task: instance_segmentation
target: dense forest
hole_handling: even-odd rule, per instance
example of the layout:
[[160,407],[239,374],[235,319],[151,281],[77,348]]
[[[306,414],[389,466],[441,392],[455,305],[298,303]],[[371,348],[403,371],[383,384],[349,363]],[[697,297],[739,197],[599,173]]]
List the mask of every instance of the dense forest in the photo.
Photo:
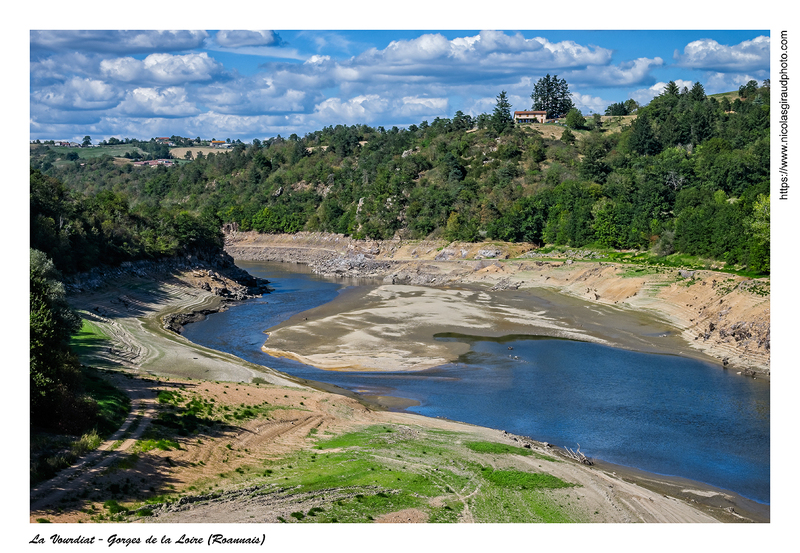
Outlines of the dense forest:
[[[474,118],[459,112],[451,119],[442,118],[401,129],[361,125],[326,127],[302,137],[294,135],[234,144],[229,152],[202,156],[174,167],[143,168],[115,164],[110,156],[53,164],[53,154],[40,147],[30,163],[57,178],[81,198],[86,222],[58,231],[62,243],[81,248],[96,230],[113,239],[112,254],[157,255],[174,251],[175,240],[186,236],[181,220],[196,222],[208,230],[233,222],[241,229],[277,234],[319,230],[346,234],[359,238],[434,237],[464,241],[488,239],[624,249],[650,249],[662,255],[677,252],[708,257],[759,272],[769,272],[769,84],[750,81],[735,99],[707,97],[701,84],[681,89],[672,82],[646,106],[638,107],[635,116],[585,117],[573,109],[555,125],[564,134],[548,137],[527,125],[514,125],[504,92],[499,97],[496,112]],[[606,113],[628,113],[629,102],[611,105]],[[44,241],[51,242],[55,228],[48,228]],[[144,220],[154,227],[143,229]]]

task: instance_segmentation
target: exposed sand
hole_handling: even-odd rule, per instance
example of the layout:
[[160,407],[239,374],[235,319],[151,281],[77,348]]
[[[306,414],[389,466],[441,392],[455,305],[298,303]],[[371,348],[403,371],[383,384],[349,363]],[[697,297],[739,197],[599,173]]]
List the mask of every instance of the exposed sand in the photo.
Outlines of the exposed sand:
[[271,355],[290,357],[320,368],[332,370],[417,370],[433,367],[453,360],[469,350],[465,344],[435,341],[433,335],[443,332],[458,332],[479,335],[538,334],[603,342],[580,329],[574,329],[546,314],[544,310],[533,310],[524,306],[514,307],[484,291],[443,289],[401,285],[384,285],[360,295],[351,295],[324,308],[304,313],[305,320],[271,331],[263,350]]
[[714,361],[700,352],[691,349],[672,326],[651,314],[600,305],[538,289],[491,292],[474,288],[448,289],[403,285],[384,285],[372,289],[367,287],[359,293],[344,294],[329,304],[303,313],[302,318],[297,317],[268,330],[268,337],[262,349],[272,356],[292,358],[321,369],[380,371],[419,370],[454,361],[470,349],[466,343],[435,340],[434,335],[441,333],[456,333],[478,336],[536,335],[580,340],[649,352],[676,353]]
[[[319,264],[321,272],[345,278],[369,275],[383,279],[384,284],[424,285],[425,292],[412,288],[383,288],[383,292],[361,299],[362,305],[337,304],[336,316],[328,312],[326,322],[335,326],[322,330],[310,314],[308,321],[294,320],[274,329],[265,345],[272,353],[301,358],[322,368],[341,368],[406,369],[424,368],[418,352],[429,351],[436,359],[452,358],[458,352],[443,344],[416,344],[423,328],[430,330],[468,326],[485,335],[516,332],[568,336],[644,351],[665,351],[709,360],[746,375],[770,378],[770,279],[755,280],[711,270],[690,271],[686,277],[676,268],[640,266],[585,259],[571,254],[539,257],[530,244],[486,243],[449,243],[442,241],[360,241],[333,234],[260,235],[253,233],[231,233],[225,247],[236,260],[269,260]],[[371,362],[354,350],[360,344],[382,354],[379,362]],[[325,345],[301,340],[301,336],[320,338]],[[456,306],[452,300],[462,300],[470,306]],[[412,356],[413,360],[400,360],[400,354]],[[295,325],[295,336],[284,328]],[[474,291],[489,293],[491,301]],[[339,344],[338,354],[328,349]]]
[[204,379],[249,382],[256,376],[278,385],[292,386],[296,384],[281,373],[250,363],[228,354],[193,344],[181,336],[163,328],[161,320],[166,314],[219,308],[221,299],[195,286],[199,280],[188,273],[177,279],[159,283],[145,279],[129,278],[100,290],[71,296],[70,303],[82,316],[98,325],[112,340],[112,345],[99,347],[86,359],[87,363],[99,367],[117,368],[122,365],[143,375],[154,374],[162,376],[200,378]]

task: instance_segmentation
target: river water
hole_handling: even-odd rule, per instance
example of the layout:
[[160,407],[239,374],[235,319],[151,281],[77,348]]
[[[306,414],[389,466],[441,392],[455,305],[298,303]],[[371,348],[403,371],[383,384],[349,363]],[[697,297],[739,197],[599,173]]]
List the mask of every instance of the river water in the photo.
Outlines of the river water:
[[591,457],[653,473],[687,478],[732,491],[760,503],[770,503],[770,391],[768,382],[744,378],[704,362],[677,356],[634,352],[590,343],[529,336],[509,336],[502,339],[440,334],[436,339],[465,341],[471,350],[455,362],[420,372],[377,373],[324,371],[291,360],[272,358],[261,351],[267,329],[299,313],[334,300],[346,286],[340,282],[315,276],[302,267],[268,263],[238,262],[252,274],[271,280],[274,292],[187,326],[183,333],[189,340],[301,378],[330,383],[365,395],[388,395],[411,399],[419,404],[406,410],[504,430],[574,449],[580,444],[582,452]]

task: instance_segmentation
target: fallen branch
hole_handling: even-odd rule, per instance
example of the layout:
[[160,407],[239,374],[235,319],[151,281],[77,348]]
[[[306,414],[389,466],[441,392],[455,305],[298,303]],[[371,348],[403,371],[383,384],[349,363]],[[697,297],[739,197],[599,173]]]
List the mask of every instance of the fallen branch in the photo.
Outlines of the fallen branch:
[[567,456],[574,460],[586,465],[593,465],[593,462],[583,454],[580,450],[580,444],[579,444],[576,452],[564,446],[564,448],[567,452]]

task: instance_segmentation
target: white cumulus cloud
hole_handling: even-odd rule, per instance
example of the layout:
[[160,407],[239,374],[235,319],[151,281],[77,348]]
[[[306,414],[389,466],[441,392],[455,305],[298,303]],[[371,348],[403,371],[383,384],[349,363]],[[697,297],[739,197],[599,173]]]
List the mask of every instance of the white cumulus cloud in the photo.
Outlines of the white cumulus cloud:
[[[668,83],[664,82],[658,82],[650,87],[636,90],[629,96],[641,105],[649,103],[653,98],[663,93]],[[690,81],[678,79],[674,81],[681,91],[684,87],[691,89],[694,83]]]
[[442,115],[448,113],[448,98],[440,97],[431,97],[407,96],[402,98],[398,106],[394,110],[395,114],[404,117],[421,117],[436,114]]
[[207,81],[222,73],[223,66],[204,52],[181,55],[175,55],[160,53],[148,55],[143,61],[128,57],[103,60],[100,64],[101,71],[106,78],[126,82],[150,83],[155,84],[181,84],[194,81]]
[[184,117],[199,114],[199,109],[191,102],[187,98],[186,90],[181,87],[169,87],[164,89],[152,88],[137,88],[129,92],[127,96],[114,111],[117,114],[122,114],[137,117]]
[[750,40],[744,41],[736,45],[723,45],[712,39],[704,39],[693,41],[686,45],[682,54],[676,51],[674,57],[678,66],[702,70],[725,72],[736,72],[766,70],[769,68],[770,37],[766,36],[760,36]]
[[33,94],[33,100],[54,108],[69,110],[87,110],[108,109],[117,105],[123,96],[123,92],[103,81],[89,78],[73,77],[63,83],[41,89]]
[[337,98],[329,98],[316,105],[314,111],[314,115],[318,118],[325,120],[340,122],[346,121],[354,123],[357,122],[370,122],[378,115],[386,111],[389,106],[388,101],[375,94],[367,94],[344,100]]
[[640,58],[617,65],[597,66],[591,66],[581,70],[564,72],[563,76],[569,83],[588,84],[596,86],[630,86],[645,82],[650,76],[651,68],[662,66],[664,62],[660,57],[655,58]]
[[31,50],[49,50],[58,51],[75,50],[110,53],[141,53],[148,52],[185,50],[200,47],[209,35],[206,31],[179,31],[157,30],[132,31],[116,30],[48,30],[38,31],[34,30],[30,32]]

